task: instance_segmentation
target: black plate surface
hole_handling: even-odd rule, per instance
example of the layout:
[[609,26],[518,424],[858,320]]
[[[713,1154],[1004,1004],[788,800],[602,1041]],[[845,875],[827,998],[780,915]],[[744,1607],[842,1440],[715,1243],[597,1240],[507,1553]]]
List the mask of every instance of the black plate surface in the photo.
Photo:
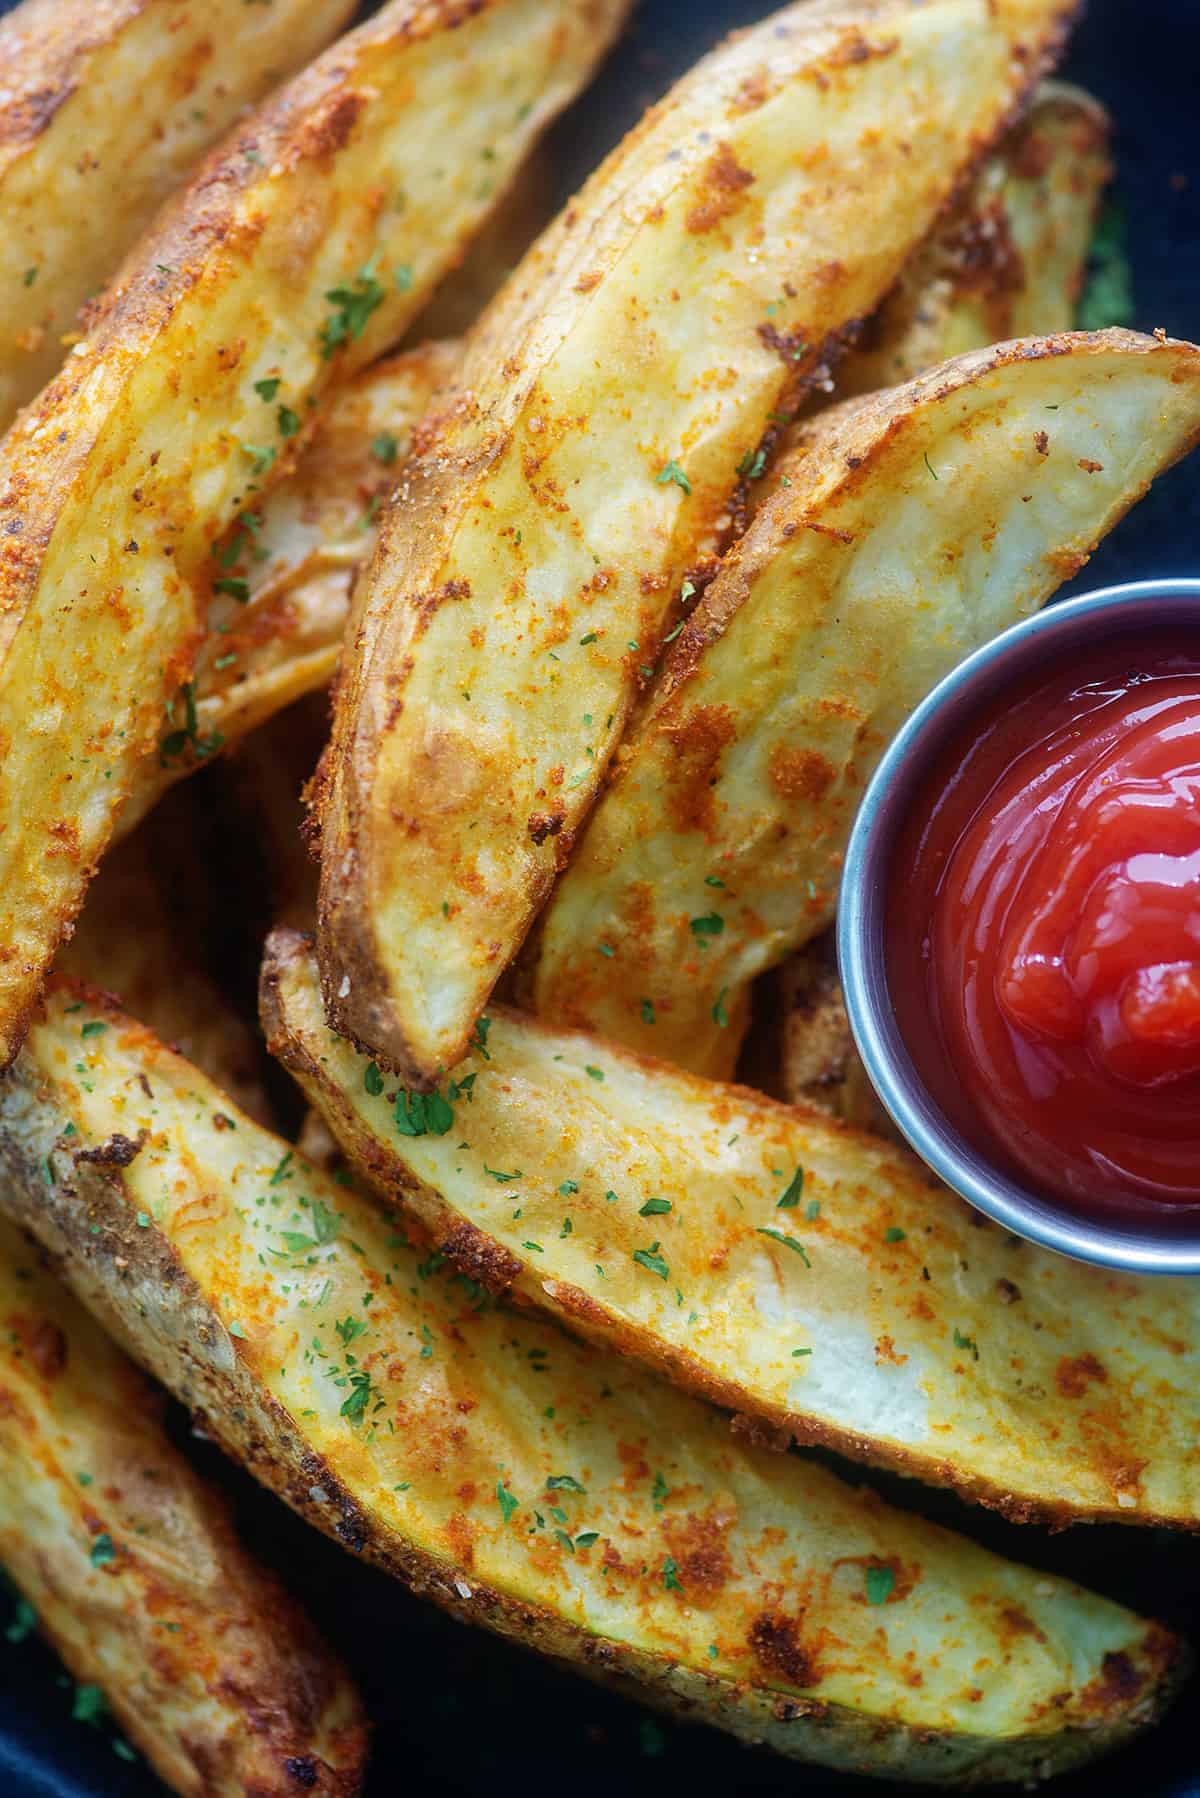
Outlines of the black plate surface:
[[[657,1723],[636,1708],[491,1637],[456,1625],[317,1537],[208,1449],[199,1449],[205,1466],[234,1491],[244,1530],[262,1556],[280,1568],[354,1667],[378,1724],[369,1798],[418,1793],[423,1798],[483,1798],[538,1790],[562,1798],[612,1798],[613,1789],[723,1795],[801,1791],[809,1798],[843,1798],[865,1786],[739,1748],[717,1732]],[[1200,136],[1196,126],[1200,8],[1191,0],[1093,0],[1063,72],[1098,93],[1116,116],[1120,195],[1128,220],[1138,327],[1200,337]],[[161,1789],[140,1765],[128,1765],[114,1752],[110,1731],[71,1721],[71,1694],[52,1656],[34,1639],[6,1644],[0,1597],[0,1798],[148,1798]],[[1067,1574],[1200,1636],[1200,1545],[1163,1533],[1086,1527],[1056,1536],[1005,1525],[950,1498],[895,1481],[881,1481],[898,1500],[922,1508],[1013,1556]],[[643,0],[634,28],[590,94],[556,130],[554,141],[564,196],[669,81],[722,34],[769,11],[768,0]],[[1195,461],[1166,477],[1097,554],[1075,589],[1140,577],[1200,574],[1200,481]],[[1192,1687],[1160,1730],[1122,1756],[1051,1787],[1062,1798],[1200,1798],[1199,1687]]]

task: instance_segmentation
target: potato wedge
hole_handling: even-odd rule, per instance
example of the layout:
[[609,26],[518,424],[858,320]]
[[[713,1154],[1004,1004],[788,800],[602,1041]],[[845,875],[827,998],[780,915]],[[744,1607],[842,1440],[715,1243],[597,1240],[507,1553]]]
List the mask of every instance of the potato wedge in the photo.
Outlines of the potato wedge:
[[979,173],[965,197],[906,266],[899,281],[836,371],[836,393],[845,398],[896,385],[951,357],[1007,339],[1069,331],[1074,323],[1100,198],[1112,172],[1109,151],[1110,122],[1103,106],[1084,90],[1051,80],[1040,87],[1026,117],[1009,132]]
[[269,940],[262,992],[267,1040],[375,1188],[422,1219],[437,1247],[467,1274],[647,1363],[682,1385],[805,1443],[817,1443],[942,1484],[1021,1521],[1091,1519],[1200,1527],[1200,1400],[1189,1372],[1188,1345],[1200,1343],[1200,1287],[1194,1280],[1120,1278],[1031,1246],[985,1222],[899,1148],[742,1088],[714,1083],[496,1006],[481,1042],[435,1096],[399,1091],[324,1023],[315,958],[299,937],[282,931]]
[[[134,780],[139,757],[159,747],[164,712],[187,677],[204,621],[195,596],[228,575],[214,556],[214,540],[256,501],[304,442],[311,402],[397,339],[489,209],[545,122],[578,89],[622,19],[627,0],[484,0],[393,0],[263,107],[218,150],[136,250],[62,374],[22,415],[0,449],[0,888],[0,941],[0,1065],[14,1052],[42,975]],[[180,742],[211,751],[184,692],[162,752]]]
[[172,1791],[197,1798],[293,1798],[300,1789],[347,1798],[359,1791],[368,1742],[365,1717],[354,1685],[298,1607],[238,1543],[224,1502],[169,1443],[162,1423],[163,1399],[61,1285],[41,1268],[38,1254],[11,1224],[0,1218],[0,1557],[75,1678],[102,1688],[120,1725]]
[[958,358],[908,385],[817,418],[774,472],[775,490],[667,653],[647,709],[625,742],[615,780],[596,809],[542,923],[531,990],[537,1012],[708,1074],[727,1075],[735,1065],[750,980],[829,925],[834,914],[842,855],[863,786],[891,736],[922,696],[965,654],[1044,602],[1151,483],[1200,437],[1200,349],[1117,331],[1023,340]]
[[982,148],[1057,50],[1069,10],[1061,0],[822,0],[785,9],[707,56],[606,162],[524,261],[474,334],[440,427],[408,469],[356,606],[320,812],[323,839],[320,937],[327,1001],[338,1026],[421,1084],[460,1057],[496,979],[517,951],[597,790],[684,573],[726,521],[740,458],[754,451],[783,395],[821,363],[827,341],[876,305]]
[[845,1485],[821,1467],[739,1443],[714,1412],[538,1321],[509,1314],[399,1233],[379,1211],[231,1109],[223,1094],[111,1005],[58,982],[0,1094],[0,1162],[18,1185],[0,1184],[0,1205],[20,1213],[57,1257],[78,1293],[259,1477],[326,1531],[453,1611],[668,1706],[803,1759],[895,1776],[957,1782],[1036,1776],[1093,1756],[1154,1715],[1181,1669],[1180,1645],[1164,1631],[1059,1580],[1026,1571]]
[[244,516],[253,522],[233,526],[217,553],[225,589],[208,595],[206,633],[191,676],[196,728],[179,739],[178,724],[187,704],[177,704],[161,729],[158,756],[144,757],[134,772],[134,786],[118,823],[119,832],[129,831],[167,788],[209,760],[215,744],[227,749],[304,694],[329,685],[336,668],[354,580],[375,546],[378,511],[409,451],[413,428],[457,363],[458,343],[425,343],[372,364],[334,396],[297,465]]
[[0,20],[0,399],[0,434],[60,367],[80,309],[107,281],[165,198],[188,176],[194,164],[248,106],[322,49],[352,18],[355,0],[280,0],[264,7],[241,0],[26,0]]

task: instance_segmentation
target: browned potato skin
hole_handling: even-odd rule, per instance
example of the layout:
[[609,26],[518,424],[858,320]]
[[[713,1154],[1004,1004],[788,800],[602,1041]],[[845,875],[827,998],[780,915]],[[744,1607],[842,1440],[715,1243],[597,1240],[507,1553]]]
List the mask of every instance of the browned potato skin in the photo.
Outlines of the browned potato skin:
[[[238,1544],[224,1502],[169,1443],[162,1428],[163,1398],[57,1282],[10,1224],[0,1220],[0,1554],[76,1678],[102,1686],[123,1726],[171,1789],[200,1798],[313,1791],[348,1798],[360,1788],[368,1731],[355,1689],[294,1601]],[[172,803],[160,810],[105,863],[59,965],[115,992],[227,1090],[240,1110],[267,1124],[271,1122],[253,1034],[189,956],[164,871],[190,875],[187,809]],[[112,1568],[93,1569],[88,1548],[102,1530],[119,1546]]]
[[[260,109],[219,148],[134,252],[62,373],[20,417],[0,451],[0,937],[0,1065],[16,1051],[44,972],[110,836],[143,754],[151,752],[203,635],[198,598],[214,577],[213,541],[304,445],[304,429],[286,434],[258,379],[280,377],[279,398],[306,421],[309,404],[398,339],[495,201],[475,177],[484,148],[493,150],[499,190],[550,117],[577,92],[624,18],[625,0],[393,0]],[[359,304],[369,275],[380,292],[364,319]],[[410,191],[396,205],[400,157]]]
[[[916,76],[928,130],[946,132],[945,152],[927,165],[880,127],[858,143],[884,141],[861,184],[895,177],[899,202],[843,248],[840,215],[827,237],[805,236],[800,170],[819,166],[825,138],[771,152],[786,90],[803,116],[814,88],[837,95],[852,119],[859,78],[908,43],[909,5],[829,0],[787,9],[698,65],[622,144],[524,260],[467,349],[454,398],[412,465],[358,594],[319,809],[322,835],[321,957],[330,1017],[385,1064],[425,1088],[462,1054],[475,1020],[548,894],[608,764],[682,578],[725,519],[740,453],[754,450],[783,394],[820,363],[823,343],[877,303],[965,174],[1057,51],[1073,8],[1063,4],[994,7],[947,22],[988,39],[1002,73],[945,114]],[[631,521],[624,535],[596,530],[586,485],[604,471],[606,509]],[[660,343],[652,319],[665,293],[671,306],[668,346],[694,325],[688,359]],[[587,662],[577,662],[590,611],[613,626]],[[634,414],[612,368],[639,368],[641,410]],[[569,673],[559,696],[551,691],[548,655],[563,650]],[[812,135],[837,129],[819,108]],[[709,312],[718,291],[721,332]]]
[[[224,1501],[168,1442],[163,1426],[164,1397],[125,1357],[70,1294],[40,1266],[39,1254],[7,1220],[0,1220],[0,1557],[37,1614],[39,1625],[78,1680],[100,1686],[124,1732],[171,1789],[187,1798],[294,1798],[301,1791],[347,1798],[361,1790],[368,1727],[354,1685],[291,1597],[240,1547]],[[103,1534],[112,1539],[116,1557],[106,1565],[92,1562],[92,1547]]]
[[355,0],[275,0],[266,7],[241,0],[26,0],[0,20],[0,296],[0,433],[57,370],[79,309],[104,284],[160,204],[242,111],[319,51],[353,16]]

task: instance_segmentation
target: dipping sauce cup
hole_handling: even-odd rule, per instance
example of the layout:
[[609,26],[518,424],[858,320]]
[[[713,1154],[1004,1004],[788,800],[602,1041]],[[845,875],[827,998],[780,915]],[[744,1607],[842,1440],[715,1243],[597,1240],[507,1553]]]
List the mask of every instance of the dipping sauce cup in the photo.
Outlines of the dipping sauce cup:
[[967,659],[930,694],[891,743],[867,789],[847,851],[838,921],[838,951],[849,1021],[867,1073],[899,1130],[937,1175],[972,1204],[1019,1235],[1082,1260],[1143,1272],[1200,1272],[1200,580],[1157,580],[1097,591],[1031,617]]

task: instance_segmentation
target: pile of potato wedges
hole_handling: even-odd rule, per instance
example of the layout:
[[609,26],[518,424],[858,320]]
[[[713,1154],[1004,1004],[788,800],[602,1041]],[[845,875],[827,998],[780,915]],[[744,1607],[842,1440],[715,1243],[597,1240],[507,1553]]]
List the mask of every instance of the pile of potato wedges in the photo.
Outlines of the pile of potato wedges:
[[[1156,1721],[1191,1664],[1170,1629],[883,1501],[851,1463],[901,1472],[1028,1525],[1200,1526],[1200,1285],[1077,1266],[982,1222],[894,1141],[854,1056],[829,944],[846,841],[867,779],[905,717],[958,659],[1049,600],[1156,478],[1200,439],[1200,347],[1159,335],[1073,329],[1111,156],[1104,108],[1052,76],[1075,11],[1066,0],[797,0],[712,50],[663,97],[550,222],[546,129],[583,90],[625,25],[629,0],[389,0],[356,27],[350,0],[24,0],[0,25],[0,1545],[27,1612],[170,1788],[183,1794],[357,1793],[371,1725],[352,1678],[164,1428],[165,1395],[312,1526],[456,1615],[749,1743],[850,1773],[950,1785],[1036,1781],[1097,1758]],[[212,949],[203,866],[174,786],[195,775],[214,838],[252,831],[244,906],[262,958],[257,1021]]]

